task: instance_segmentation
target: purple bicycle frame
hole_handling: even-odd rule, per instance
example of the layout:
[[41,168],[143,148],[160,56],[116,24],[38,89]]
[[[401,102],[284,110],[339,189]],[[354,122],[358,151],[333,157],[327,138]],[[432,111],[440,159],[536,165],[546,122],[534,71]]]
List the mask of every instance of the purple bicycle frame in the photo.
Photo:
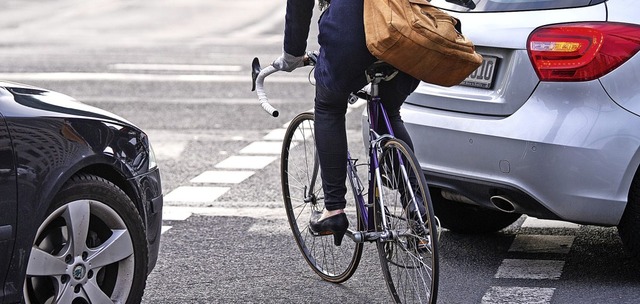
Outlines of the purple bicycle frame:
[[[372,139],[380,136],[373,130],[379,130],[378,125],[379,118],[382,117],[387,131],[386,133],[392,137],[395,137],[387,114],[380,100],[380,97],[374,94],[367,103],[367,108],[369,120],[369,139],[371,144]],[[370,160],[368,176],[368,202],[374,202],[374,193],[373,188],[376,170],[379,168],[378,153],[370,143],[369,147],[369,160]],[[362,195],[356,195],[357,203],[360,209],[363,222],[365,226],[365,231],[370,231],[369,227],[373,227],[374,224],[368,215],[373,212],[373,205],[367,206]],[[348,151],[348,166],[350,174],[355,174],[355,161],[351,158],[351,154]],[[400,159],[400,164],[402,165],[402,159]]]

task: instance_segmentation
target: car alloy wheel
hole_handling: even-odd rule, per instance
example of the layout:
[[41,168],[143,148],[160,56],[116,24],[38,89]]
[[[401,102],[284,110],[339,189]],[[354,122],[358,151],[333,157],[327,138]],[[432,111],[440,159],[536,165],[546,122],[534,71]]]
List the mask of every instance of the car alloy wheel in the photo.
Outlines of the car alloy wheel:
[[27,268],[24,286],[25,303],[139,303],[143,293],[147,272],[147,249],[142,220],[128,196],[112,183],[101,178],[91,175],[78,175],[70,180],[56,197],[54,204],[46,218],[39,226],[31,252]]

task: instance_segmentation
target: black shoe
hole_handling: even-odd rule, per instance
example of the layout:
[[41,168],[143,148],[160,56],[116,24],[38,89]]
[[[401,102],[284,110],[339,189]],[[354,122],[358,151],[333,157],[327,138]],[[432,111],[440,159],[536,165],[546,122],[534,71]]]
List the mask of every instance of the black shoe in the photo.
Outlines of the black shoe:
[[429,230],[426,226],[427,221],[421,221],[414,217],[414,220],[410,220],[410,225],[415,243],[415,247],[418,252],[427,252],[430,248],[430,235]]
[[343,238],[348,228],[349,224],[346,214],[342,213],[331,216],[324,219],[319,221],[319,219],[322,214],[321,212],[314,212],[311,219],[309,223],[309,227],[311,231],[315,235],[334,235],[334,243],[336,246],[340,246]]
[[[428,220],[426,214],[421,210],[419,211],[411,210],[409,211],[410,225],[412,230],[416,236],[415,243],[417,251],[421,252],[425,252],[430,250],[429,237],[429,230],[426,226]],[[409,209],[414,209],[413,207]],[[422,207],[418,209],[423,209]],[[420,205],[418,206],[425,207]]]

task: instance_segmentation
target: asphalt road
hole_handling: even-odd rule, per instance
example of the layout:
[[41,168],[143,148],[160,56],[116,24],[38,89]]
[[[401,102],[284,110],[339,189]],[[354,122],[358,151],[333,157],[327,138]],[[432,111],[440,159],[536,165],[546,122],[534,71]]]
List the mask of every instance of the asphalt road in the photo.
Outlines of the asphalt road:
[[[256,55],[266,64],[280,54],[285,0],[206,1],[202,0],[160,1],[127,0],[5,0],[0,15],[0,78],[37,85],[71,95],[81,101],[119,114],[148,132],[159,159],[165,195],[165,227],[158,264],[148,280],[143,303],[388,303],[389,299],[381,275],[374,246],[369,243],[359,269],[349,281],[340,285],[323,282],[305,264],[289,233],[281,204],[277,153],[265,148],[259,153],[249,151],[257,143],[278,141],[270,138],[298,113],[312,108],[313,88],[306,82],[309,69],[273,76],[268,88],[273,102],[281,111],[281,117],[274,119],[263,113],[250,89],[249,64]],[[624,251],[615,228],[571,225],[560,222],[543,222],[525,217],[499,233],[476,236],[465,236],[444,231],[441,240],[441,265],[439,303],[637,303],[640,296],[640,269]],[[235,183],[194,182],[194,178],[211,171],[250,172],[250,176]],[[352,146],[360,145],[359,108],[352,111],[348,118],[349,135]],[[246,156],[262,162],[252,169],[220,165],[232,158]],[[195,193],[196,197],[185,198],[185,193]],[[318,47],[310,40],[310,49]]]

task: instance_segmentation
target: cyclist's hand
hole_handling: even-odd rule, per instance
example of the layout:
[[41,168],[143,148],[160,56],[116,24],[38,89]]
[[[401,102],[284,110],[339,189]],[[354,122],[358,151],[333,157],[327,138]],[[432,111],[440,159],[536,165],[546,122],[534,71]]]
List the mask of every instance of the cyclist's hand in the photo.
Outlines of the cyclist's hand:
[[283,71],[290,72],[296,69],[296,68],[304,66],[304,56],[294,56],[287,53],[283,51],[283,54],[275,60],[272,64],[273,67],[279,70]]

